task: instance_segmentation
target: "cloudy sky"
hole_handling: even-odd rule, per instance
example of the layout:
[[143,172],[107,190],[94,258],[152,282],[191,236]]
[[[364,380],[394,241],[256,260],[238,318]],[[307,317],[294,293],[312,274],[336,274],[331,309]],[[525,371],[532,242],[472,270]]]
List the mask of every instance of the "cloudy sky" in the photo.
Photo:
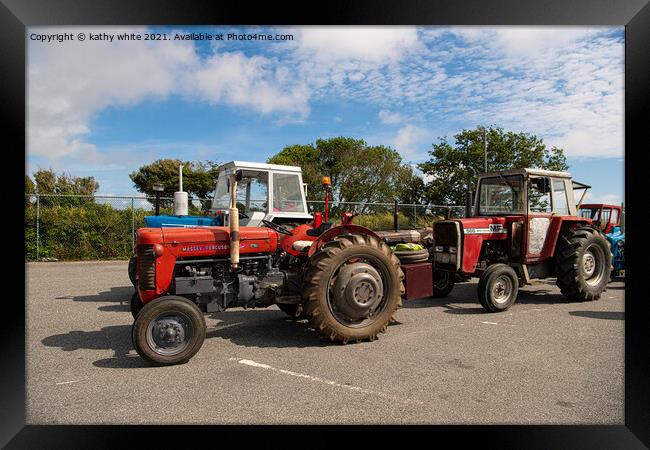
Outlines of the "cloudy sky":
[[[162,158],[263,161],[287,145],[310,143],[317,139],[341,135],[362,138],[371,144],[385,144],[397,149],[406,161],[416,163],[427,159],[432,141],[481,124],[538,134],[548,146],[564,147],[574,178],[592,185],[591,201],[623,201],[624,28],[604,27],[287,27],[275,28],[241,27],[142,28],[124,27],[35,27],[28,29],[28,129],[27,172],[49,167],[75,175],[95,177],[100,183],[100,193],[130,195],[136,192],[127,175],[143,164]],[[45,42],[30,39],[33,34],[73,33],[74,34],[165,33],[170,41],[89,41]],[[227,33],[262,33],[293,35],[293,41],[228,41]],[[223,33],[225,41],[173,40],[175,33]]]

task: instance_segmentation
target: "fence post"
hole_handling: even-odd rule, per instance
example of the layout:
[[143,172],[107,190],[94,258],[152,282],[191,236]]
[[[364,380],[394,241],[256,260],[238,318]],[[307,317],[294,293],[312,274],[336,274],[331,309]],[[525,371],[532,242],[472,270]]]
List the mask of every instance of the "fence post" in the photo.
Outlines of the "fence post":
[[414,216],[413,223],[413,228],[417,228],[417,206],[415,205],[413,205],[413,213],[414,211],[413,218]]
[[40,195],[36,193],[36,261],[40,260],[39,259],[39,253],[40,237],[39,235],[40,231],[39,227],[40,217]]
[[132,252],[136,251],[135,250],[135,223],[134,204],[134,199],[135,198],[131,197],[132,221],[132,234]]

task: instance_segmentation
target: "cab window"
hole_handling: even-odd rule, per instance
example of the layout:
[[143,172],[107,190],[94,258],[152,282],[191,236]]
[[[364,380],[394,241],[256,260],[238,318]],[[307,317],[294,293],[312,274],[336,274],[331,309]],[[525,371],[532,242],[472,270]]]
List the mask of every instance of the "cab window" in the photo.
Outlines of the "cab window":
[[528,188],[529,208],[530,212],[537,213],[552,213],[551,200],[551,185],[549,177],[530,177]]
[[273,212],[306,212],[304,207],[303,198],[303,191],[298,174],[291,174],[273,173]]
[[569,213],[567,199],[567,195],[564,180],[560,179],[553,179],[552,183],[553,189],[552,207],[555,214],[566,215]]
[[479,188],[479,215],[487,215],[524,214],[523,199],[523,177],[519,175],[514,176],[492,177],[482,179]]
[[611,208],[604,208],[603,207],[601,220],[603,224],[609,223],[611,212],[612,211]]

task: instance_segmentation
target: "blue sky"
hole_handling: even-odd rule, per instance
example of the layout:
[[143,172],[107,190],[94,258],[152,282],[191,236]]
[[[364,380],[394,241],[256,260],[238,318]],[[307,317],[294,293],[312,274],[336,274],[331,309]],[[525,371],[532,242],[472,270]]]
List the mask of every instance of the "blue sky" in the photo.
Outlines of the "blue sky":
[[[398,150],[406,161],[416,163],[427,159],[432,141],[478,125],[494,125],[538,135],[548,144],[563,147],[575,179],[592,185],[591,201],[619,202],[623,200],[623,110],[624,30],[620,27],[294,27],[269,28],[249,27],[136,28],[130,27],[35,27],[28,30],[28,131],[27,172],[49,167],[78,176],[94,176],[100,183],[100,194],[126,195],[136,193],[127,175],[143,164],[162,158],[263,161],[287,145],[310,143],[317,139],[341,135],[362,138],[371,144],[386,144]],[[153,31],[173,37],[175,32],[293,34],[292,41],[187,41],[41,42],[29,39],[31,34],[74,33],[145,33]]]

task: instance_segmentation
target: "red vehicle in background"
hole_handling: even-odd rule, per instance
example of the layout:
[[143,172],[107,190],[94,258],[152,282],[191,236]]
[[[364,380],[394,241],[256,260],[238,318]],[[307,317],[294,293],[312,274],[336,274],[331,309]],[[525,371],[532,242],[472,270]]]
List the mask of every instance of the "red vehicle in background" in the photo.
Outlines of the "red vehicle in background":
[[613,228],[620,225],[622,213],[622,206],[618,205],[602,204],[581,204],[579,210],[579,216],[586,218],[591,219],[593,224],[605,234],[609,234]]

